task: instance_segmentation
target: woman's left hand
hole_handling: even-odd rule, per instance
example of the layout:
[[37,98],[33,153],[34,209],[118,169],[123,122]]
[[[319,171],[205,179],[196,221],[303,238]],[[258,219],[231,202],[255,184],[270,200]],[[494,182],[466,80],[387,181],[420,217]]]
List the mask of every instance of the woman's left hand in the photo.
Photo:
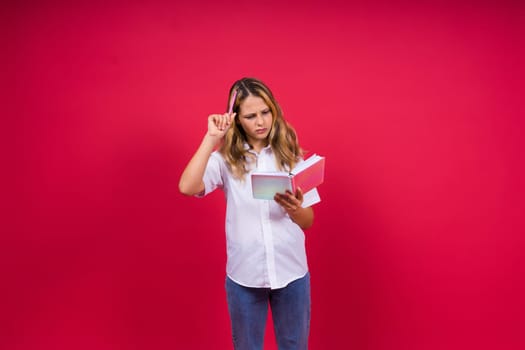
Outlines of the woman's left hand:
[[302,191],[299,187],[294,195],[291,191],[287,191],[283,195],[282,193],[278,193],[274,196],[274,200],[284,209],[285,209],[288,214],[294,213],[297,209],[301,208],[303,201],[303,195]]

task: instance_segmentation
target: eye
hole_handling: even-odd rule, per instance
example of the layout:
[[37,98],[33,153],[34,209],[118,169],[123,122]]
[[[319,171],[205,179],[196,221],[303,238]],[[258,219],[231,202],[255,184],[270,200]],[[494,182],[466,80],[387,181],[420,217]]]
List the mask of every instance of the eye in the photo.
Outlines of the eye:
[[265,109],[267,110],[262,111],[262,114],[266,115],[270,113],[271,113],[270,109]]
[[255,118],[255,115],[251,114],[253,115],[248,115],[244,117],[244,118],[249,120]]

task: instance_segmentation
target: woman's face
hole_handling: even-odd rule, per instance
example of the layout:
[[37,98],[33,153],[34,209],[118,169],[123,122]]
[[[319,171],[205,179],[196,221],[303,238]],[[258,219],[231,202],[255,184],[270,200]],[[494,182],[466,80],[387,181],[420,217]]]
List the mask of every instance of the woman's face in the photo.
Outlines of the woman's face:
[[267,138],[271,130],[273,118],[272,113],[269,107],[261,97],[250,95],[240,103],[239,108],[238,120],[247,137],[249,143],[258,150],[267,144]]

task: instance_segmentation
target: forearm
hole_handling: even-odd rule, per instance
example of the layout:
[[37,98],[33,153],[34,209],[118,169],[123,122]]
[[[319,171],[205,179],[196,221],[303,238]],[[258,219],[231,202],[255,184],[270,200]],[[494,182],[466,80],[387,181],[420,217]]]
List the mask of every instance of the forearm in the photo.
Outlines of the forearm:
[[186,195],[194,195],[200,193],[204,190],[204,185],[203,178],[208,160],[219,140],[218,138],[211,136],[207,133],[204,137],[199,147],[182,173],[179,183],[179,188],[180,192]]
[[313,225],[314,217],[314,213],[312,208],[311,207],[305,208],[300,207],[293,211],[288,211],[288,213],[291,219],[298,225],[303,229],[307,229],[311,227]]

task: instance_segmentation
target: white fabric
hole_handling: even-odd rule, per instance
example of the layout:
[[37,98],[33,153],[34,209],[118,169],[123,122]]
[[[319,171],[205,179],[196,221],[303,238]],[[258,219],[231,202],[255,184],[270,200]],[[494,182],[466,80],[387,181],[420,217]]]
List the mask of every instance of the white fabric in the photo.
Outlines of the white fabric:
[[[275,289],[284,287],[293,281],[304,276],[308,271],[304,233],[300,227],[292,221],[284,209],[273,200],[266,200],[254,199],[252,195],[250,174],[245,175],[245,179],[241,181],[233,177],[221,155],[217,152],[213,152],[209,159],[203,180],[205,185],[205,192],[199,196],[207,195],[219,187],[224,191],[227,203],[225,227],[226,231],[227,253],[227,275],[238,284],[248,287],[263,287]],[[266,147],[257,155],[251,170],[262,170],[273,171],[277,170],[275,159],[271,147]],[[308,207],[320,201],[318,190],[314,189],[304,195],[303,207]]]

